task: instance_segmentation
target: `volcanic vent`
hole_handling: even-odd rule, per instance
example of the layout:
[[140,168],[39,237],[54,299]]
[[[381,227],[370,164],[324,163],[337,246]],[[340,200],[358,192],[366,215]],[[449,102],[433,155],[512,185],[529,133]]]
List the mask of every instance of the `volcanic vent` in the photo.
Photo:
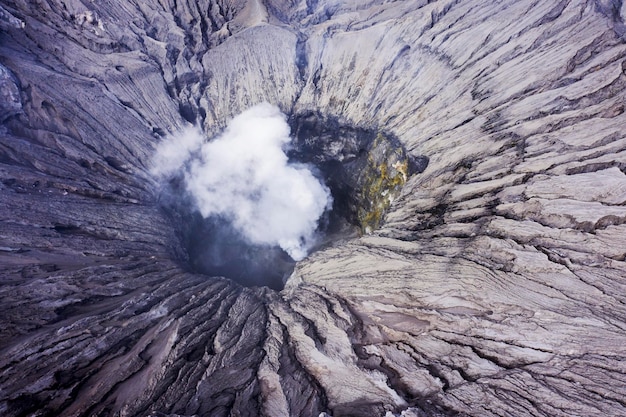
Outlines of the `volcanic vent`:
[[335,120],[324,119],[317,114],[290,118],[297,137],[292,141],[287,118],[278,108],[265,102],[245,111],[234,119],[221,134],[209,141],[196,129],[188,129],[163,141],[160,145],[154,158],[152,172],[162,183],[160,200],[177,228],[186,251],[183,261],[187,262],[191,270],[213,276],[225,276],[245,286],[267,286],[274,289],[282,289],[295,264],[315,248],[326,247],[336,241],[356,237],[359,233],[370,233],[380,226],[385,212],[410,176],[426,167],[428,159],[410,157],[399,141],[375,130],[342,126]]

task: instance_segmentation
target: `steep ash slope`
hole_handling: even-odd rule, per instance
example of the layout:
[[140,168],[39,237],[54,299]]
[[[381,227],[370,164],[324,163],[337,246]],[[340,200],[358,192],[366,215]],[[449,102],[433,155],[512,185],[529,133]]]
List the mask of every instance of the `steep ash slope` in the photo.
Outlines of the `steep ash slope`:
[[[315,2],[68,1],[36,1],[4,1],[0,10],[0,120],[0,262],[2,266],[0,332],[0,413],[4,415],[123,416],[170,415],[383,415],[388,411],[405,415],[540,416],[626,415],[626,204],[625,69],[624,8],[619,0],[542,2],[530,1]],[[151,155],[161,138],[196,122],[210,135],[219,131],[232,116],[261,101],[274,103],[291,116],[314,114],[351,126],[392,132],[412,154],[430,159],[425,171],[410,178],[377,232],[318,251],[298,264],[284,291],[241,287],[225,279],[187,273],[178,219],[167,217],[159,206],[159,185],[148,174]]]

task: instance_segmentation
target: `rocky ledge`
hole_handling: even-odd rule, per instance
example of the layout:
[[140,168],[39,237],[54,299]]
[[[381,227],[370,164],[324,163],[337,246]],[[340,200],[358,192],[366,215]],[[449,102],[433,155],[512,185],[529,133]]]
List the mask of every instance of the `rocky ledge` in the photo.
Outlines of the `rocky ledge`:
[[[453,0],[336,2],[332,1],[149,1],[6,0],[0,9],[0,310],[0,414],[7,416],[320,416],[626,416],[626,116],[624,109],[626,81],[625,7],[620,0],[506,1]],[[241,286],[229,280],[189,272],[179,224],[161,209],[158,183],[148,173],[155,146],[169,134],[195,123],[211,137],[234,115],[263,100],[277,105],[292,118],[314,113],[355,129],[381,129],[399,139],[410,158],[428,158],[424,172],[410,177],[387,208],[378,230],[331,244],[298,263],[282,291]]]

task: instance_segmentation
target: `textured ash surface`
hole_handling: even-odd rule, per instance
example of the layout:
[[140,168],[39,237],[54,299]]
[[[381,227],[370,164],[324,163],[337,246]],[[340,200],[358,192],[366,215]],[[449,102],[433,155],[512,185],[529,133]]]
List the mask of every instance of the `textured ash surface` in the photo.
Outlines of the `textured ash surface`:
[[[0,268],[0,414],[7,416],[288,415],[382,415],[388,411],[409,416],[626,416],[626,144],[624,103],[626,83],[625,7],[618,1],[439,1],[353,2],[248,1],[3,1],[0,10]],[[298,264],[284,292],[240,287],[226,280],[185,273],[175,224],[159,210],[157,186],[147,174],[150,156],[161,138],[193,121],[216,133],[231,116],[260,101],[273,102],[292,115],[313,112],[339,118],[346,125],[384,128],[398,137],[412,154],[429,157],[428,169],[408,182],[377,232],[316,253]]]

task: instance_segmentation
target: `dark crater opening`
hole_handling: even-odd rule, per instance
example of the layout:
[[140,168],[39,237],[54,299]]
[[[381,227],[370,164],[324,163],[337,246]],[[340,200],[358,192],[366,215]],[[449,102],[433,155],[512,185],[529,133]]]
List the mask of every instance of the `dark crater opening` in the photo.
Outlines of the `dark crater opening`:
[[[337,244],[343,240],[373,231],[381,225],[384,214],[404,184],[411,175],[424,171],[428,164],[428,157],[409,155],[397,138],[376,129],[369,129],[341,123],[337,118],[323,116],[316,112],[290,116],[288,121],[291,128],[292,141],[286,152],[291,162],[308,164],[330,190],[333,198],[333,207],[320,218],[316,232],[318,237],[316,244],[311,251]],[[254,287],[266,286],[275,290],[281,290],[295,266],[295,261],[280,247],[255,245],[250,243],[231,226],[228,220],[217,216],[204,218],[195,210],[190,197],[185,195],[183,180],[179,177],[171,180],[161,198],[161,203],[174,223],[179,235],[180,247],[177,255],[190,271],[211,276],[223,276],[243,286]]]
[[427,157],[410,155],[396,136],[375,128],[366,128],[345,124],[335,117],[325,117],[318,113],[307,113],[290,117],[289,122],[292,134],[292,148],[287,152],[292,160],[313,165],[319,172],[326,185],[330,188],[333,198],[333,207],[329,215],[324,234],[333,241],[341,238],[351,231],[366,233],[373,231],[381,225],[384,213],[409,177],[426,169],[429,161]]

